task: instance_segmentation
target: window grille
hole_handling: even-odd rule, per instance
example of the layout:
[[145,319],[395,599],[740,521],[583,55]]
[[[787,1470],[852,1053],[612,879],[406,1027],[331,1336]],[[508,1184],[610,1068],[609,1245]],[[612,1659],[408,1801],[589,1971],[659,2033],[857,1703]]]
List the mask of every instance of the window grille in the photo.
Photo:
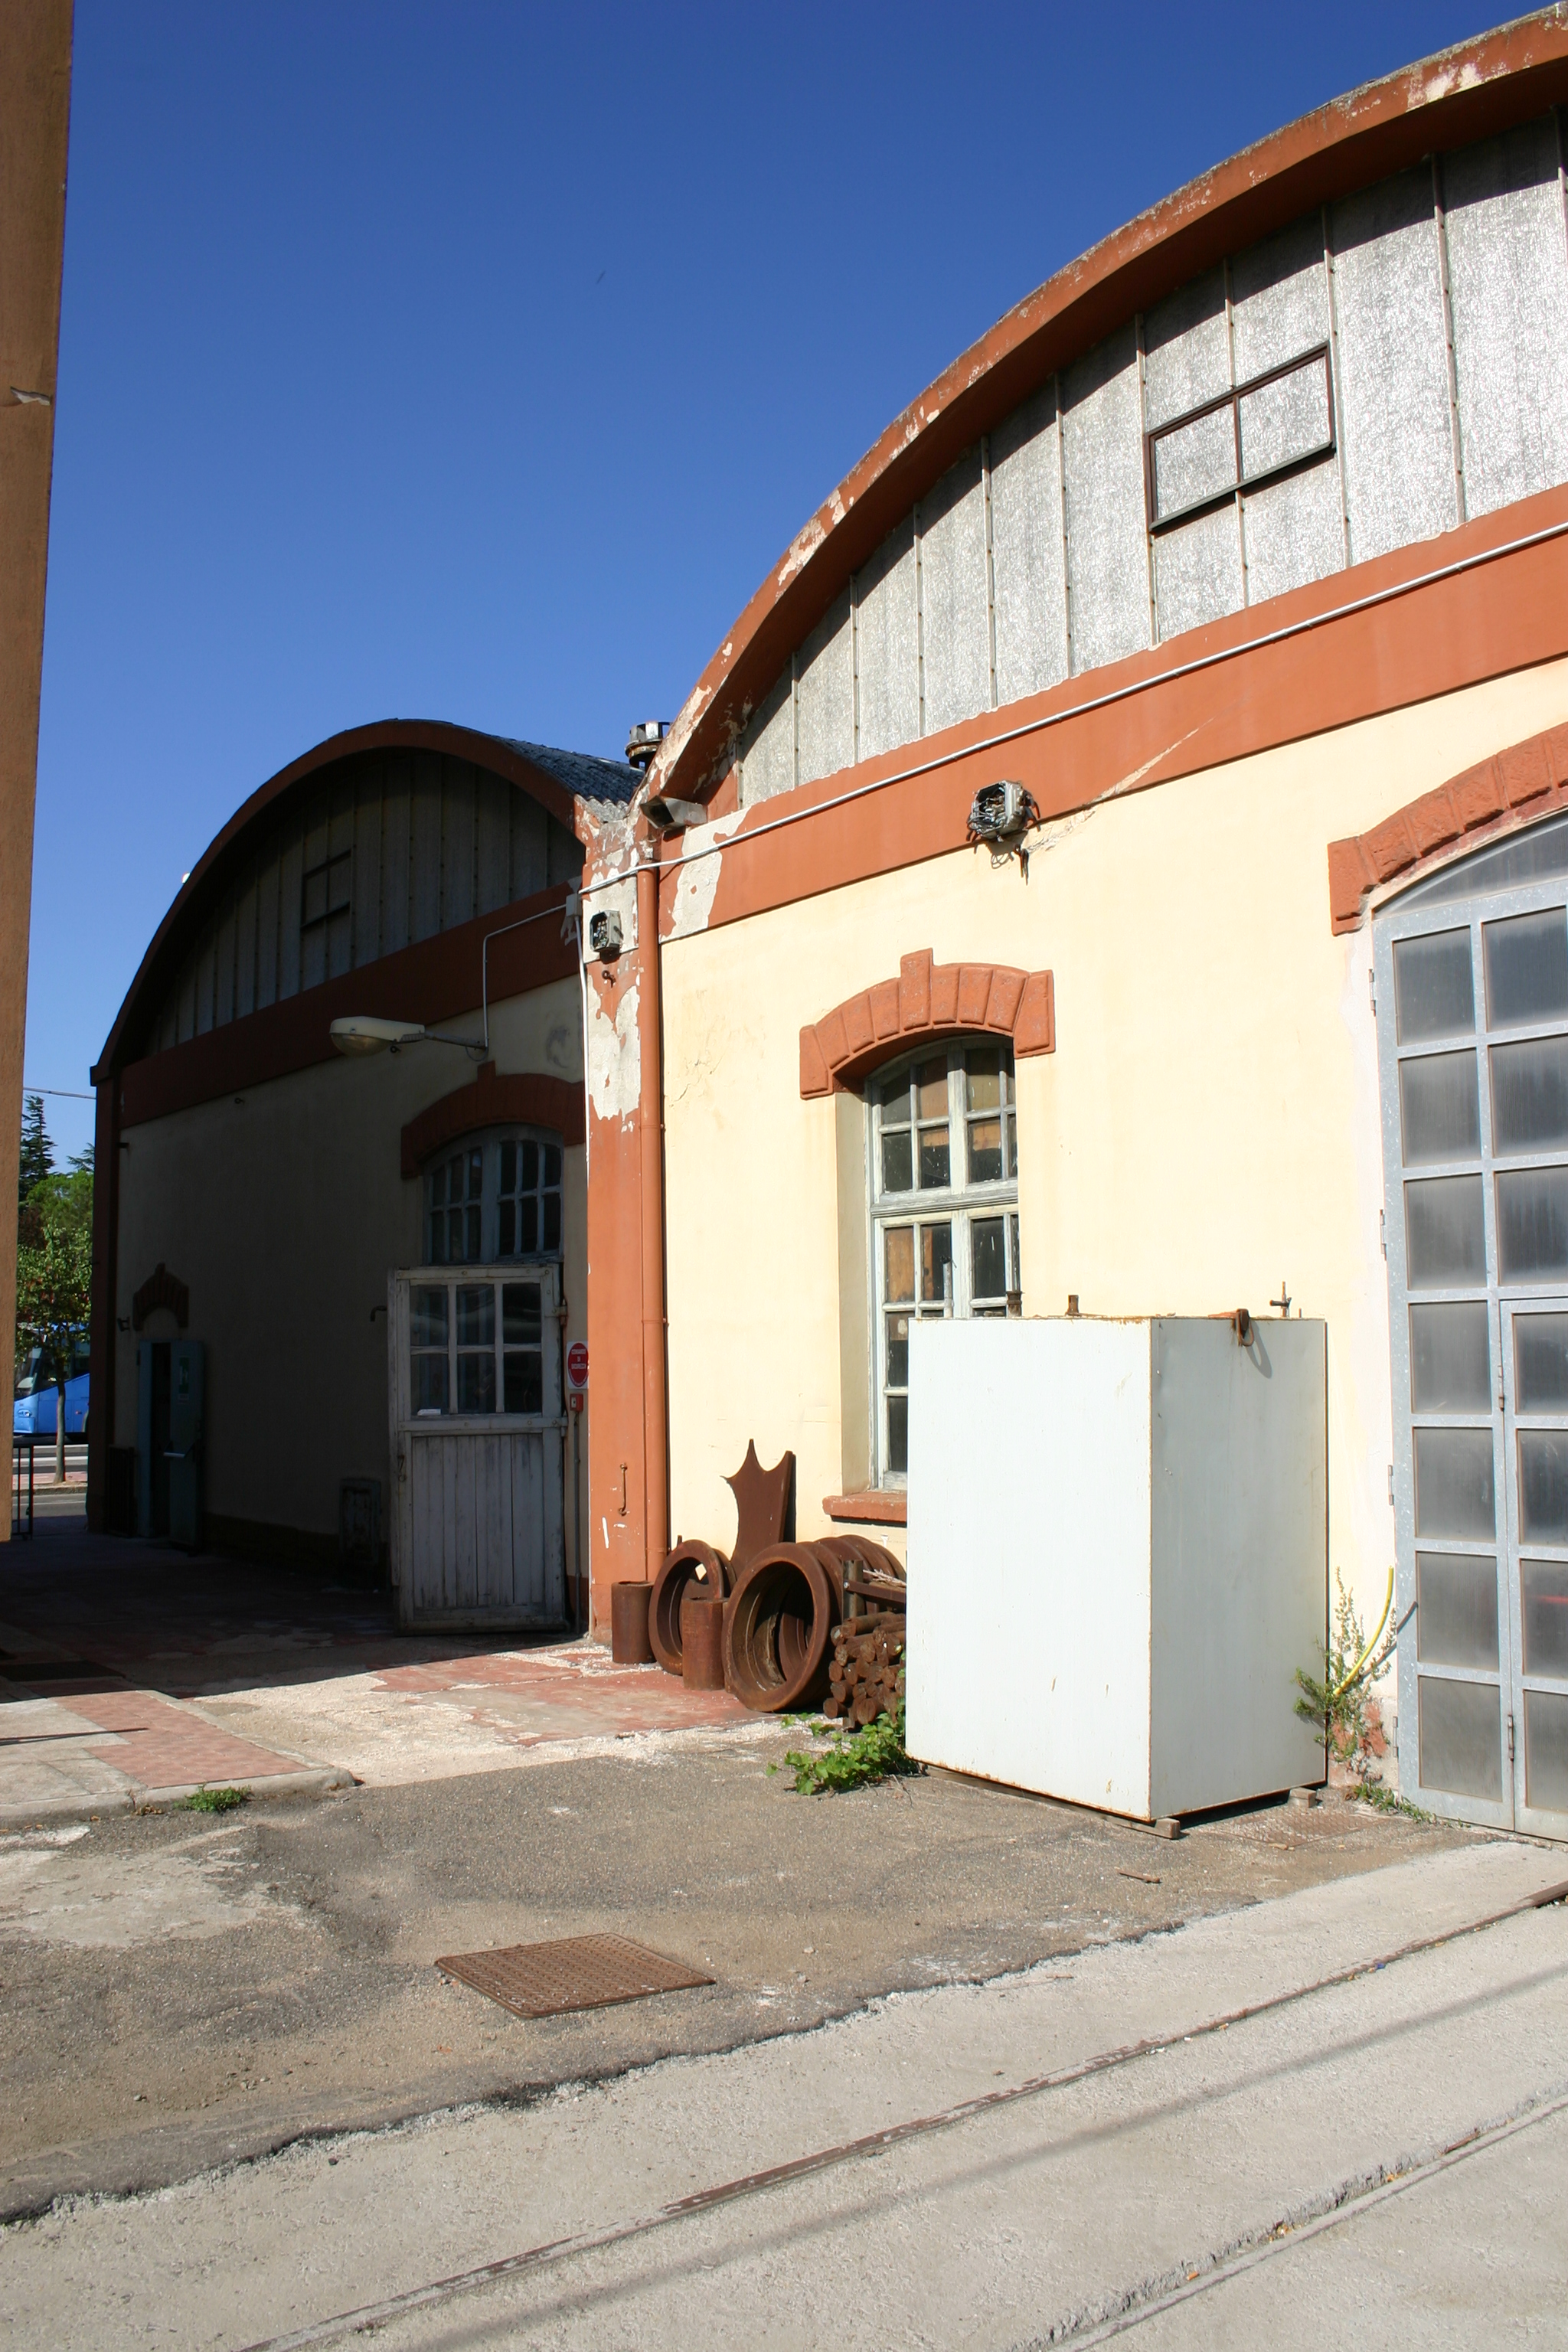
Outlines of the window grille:
[[426,1259],[431,1265],[479,1264],[561,1255],[563,1149],[557,1139],[515,1129],[509,1133],[473,1140],[438,1160],[426,1174]]

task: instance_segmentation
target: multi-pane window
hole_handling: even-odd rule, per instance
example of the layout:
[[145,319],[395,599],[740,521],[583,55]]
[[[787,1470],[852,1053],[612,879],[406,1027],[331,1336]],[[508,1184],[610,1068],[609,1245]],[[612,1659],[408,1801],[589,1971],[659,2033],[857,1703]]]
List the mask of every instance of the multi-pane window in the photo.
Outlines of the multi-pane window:
[[482,1264],[512,1257],[559,1256],[562,1245],[562,1148],[554,1139],[515,1132],[466,1144],[431,1167],[426,1175],[426,1260],[432,1264]]
[[527,1139],[502,1140],[499,1148],[499,1256],[555,1255],[561,1247],[561,1195],[562,1157],[559,1145]]
[[877,1473],[880,1483],[900,1483],[908,1472],[908,1328],[912,1317],[1004,1316],[1021,1287],[1016,1192],[1016,1119],[1013,1058],[1010,1047],[961,1043],[900,1066],[871,1083],[871,1208],[875,1303],[875,1410]]
[[416,1416],[509,1414],[540,1414],[543,1410],[543,1344],[542,1287],[538,1281],[491,1279],[415,1285],[409,1297],[412,1407]]
[[484,1151],[478,1146],[458,1152],[436,1167],[427,1177],[428,1213],[427,1257],[431,1263],[480,1263],[486,1258],[483,1211]]

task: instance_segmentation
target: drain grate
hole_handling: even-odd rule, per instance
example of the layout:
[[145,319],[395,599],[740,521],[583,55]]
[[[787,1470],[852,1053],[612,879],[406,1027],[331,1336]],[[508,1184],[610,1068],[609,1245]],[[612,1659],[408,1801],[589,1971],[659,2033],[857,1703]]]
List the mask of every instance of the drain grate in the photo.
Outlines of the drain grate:
[[588,1936],[438,1958],[434,1965],[447,1977],[465,1983],[521,2017],[538,2018],[629,2001],[656,1994],[711,1984],[713,1978],[615,1934]]

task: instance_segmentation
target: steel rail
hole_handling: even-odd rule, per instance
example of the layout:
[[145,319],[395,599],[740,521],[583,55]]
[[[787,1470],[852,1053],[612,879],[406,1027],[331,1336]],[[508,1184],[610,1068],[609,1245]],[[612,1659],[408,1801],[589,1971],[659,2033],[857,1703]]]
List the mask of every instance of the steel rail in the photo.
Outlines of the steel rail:
[[1348,2191],[1298,2223],[1279,2225],[1265,2237],[1219,2258],[1208,2270],[1165,2291],[1157,2291],[1112,2316],[1056,2339],[1064,2347],[1088,2347],[1106,2342],[1304,2243],[1542,2123],[1568,2112],[1568,2092],[1524,2107],[1497,2124],[1477,2129],[1423,2161]]
[[1284,2010],[1321,1993],[1568,1899],[1568,1880],[1458,1927],[1413,1940],[1288,1990],[1215,2016],[1188,2030],[1148,2036],[1068,2066],[728,2181],[698,2190],[646,2214],[560,2238],[241,2347],[241,2352],[309,2352],[340,2336],[386,2325],[393,2319],[498,2283],[648,2235],[673,2223],[958,2126],[1007,2107]]

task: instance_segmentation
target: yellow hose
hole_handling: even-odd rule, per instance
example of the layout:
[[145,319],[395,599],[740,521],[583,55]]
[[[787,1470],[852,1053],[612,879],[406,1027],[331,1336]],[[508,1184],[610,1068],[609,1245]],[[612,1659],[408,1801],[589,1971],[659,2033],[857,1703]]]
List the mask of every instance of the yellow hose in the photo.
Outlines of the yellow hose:
[[1393,1602],[1394,1584],[1394,1568],[1390,1566],[1384,1606],[1375,1632],[1349,1673],[1331,1694],[1332,1700],[1337,1701],[1354,1684],[1369,1659],[1375,1651],[1388,1620]]

